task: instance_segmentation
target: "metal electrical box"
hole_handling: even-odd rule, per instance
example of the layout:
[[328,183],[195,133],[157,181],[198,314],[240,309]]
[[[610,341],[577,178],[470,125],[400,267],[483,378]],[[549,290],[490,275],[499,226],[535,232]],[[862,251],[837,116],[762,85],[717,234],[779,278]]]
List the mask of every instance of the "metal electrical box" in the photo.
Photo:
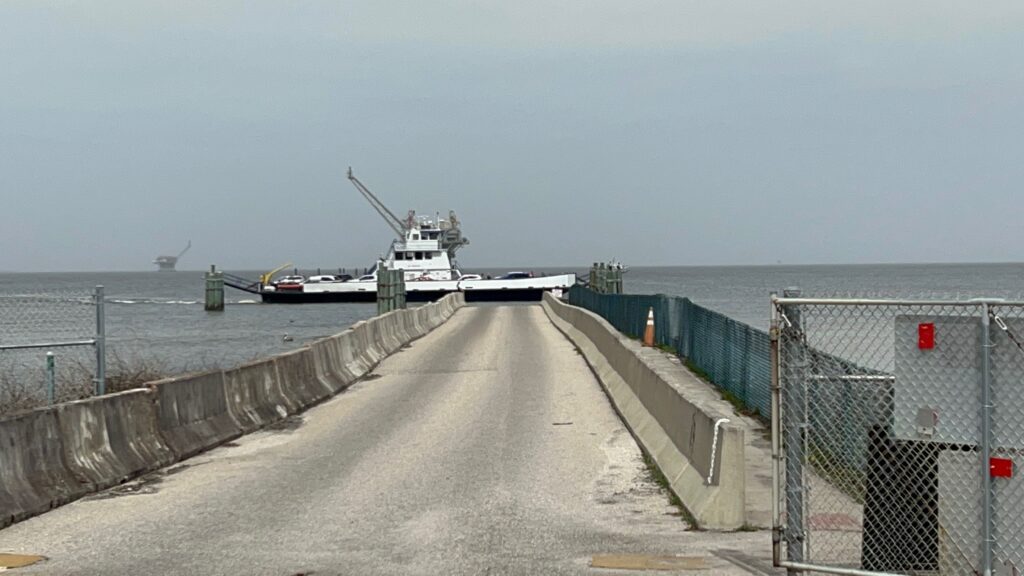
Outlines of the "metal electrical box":
[[[894,393],[893,434],[895,438],[965,445],[979,445],[981,441],[982,373],[981,338],[981,318],[968,316],[903,316],[895,317]],[[1020,373],[1024,365],[1024,353],[996,324],[990,326],[990,384],[993,403],[991,421],[994,448],[1024,449],[1024,376]],[[1024,338],[1024,318],[1008,318],[1003,321],[1009,332]]]
[[894,397],[893,434],[897,439],[974,445],[980,442],[980,415],[982,374],[980,349],[981,323],[978,317],[904,316],[895,317]]
[[1024,479],[1013,467],[1024,462],[1019,455],[1024,445],[1024,376],[1024,352],[1006,333],[1024,335],[1024,318],[1002,319],[1005,329],[993,323],[989,329],[989,383],[992,406],[990,413],[992,454],[982,454],[983,356],[982,320],[976,316],[903,315],[895,317],[895,340],[892,436],[898,440],[939,444],[935,469],[938,559],[940,574],[972,573],[964,570],[966,566],[979,571],[982,552],[983,488],[989,475],[992,488],[993,551],[995,574],[1020,574],[1024,567],[1013,563],[1024,555],[1024,530],[1019,529],[1024,501]]

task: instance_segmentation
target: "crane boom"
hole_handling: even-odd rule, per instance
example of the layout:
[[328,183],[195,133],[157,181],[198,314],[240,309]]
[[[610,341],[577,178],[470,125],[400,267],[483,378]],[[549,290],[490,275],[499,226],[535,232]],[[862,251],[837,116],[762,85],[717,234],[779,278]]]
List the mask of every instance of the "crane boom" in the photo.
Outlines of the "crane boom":
[[292,266],[292,262],[288,262],[260,276],[259,282],[263,284],[267,285],[271,283],[274,274],[288,267]]
[[400,239],[404,239],[406,229],[405,224],[394,215],[373,193],[354,176],[351,167],[348,168],[348,178],[357,189],[386,222],[396,233]]
[[189,240],[186,247],[178,254],[176,258],[179,259],[191,248],[191,241]]

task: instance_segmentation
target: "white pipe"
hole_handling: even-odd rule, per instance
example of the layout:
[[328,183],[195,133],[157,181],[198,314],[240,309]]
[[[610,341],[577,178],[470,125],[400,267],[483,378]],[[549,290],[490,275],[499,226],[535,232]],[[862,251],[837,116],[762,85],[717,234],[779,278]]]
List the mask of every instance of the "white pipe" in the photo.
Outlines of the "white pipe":
[[711,450],[711,456],[709,468],[709,474],[707,480],[707,484],[711,485],[714,472],[714,467],[719,433],[720,425],[731,421],[727,418],[721,418],[716,420],[714,424],[713,439]]

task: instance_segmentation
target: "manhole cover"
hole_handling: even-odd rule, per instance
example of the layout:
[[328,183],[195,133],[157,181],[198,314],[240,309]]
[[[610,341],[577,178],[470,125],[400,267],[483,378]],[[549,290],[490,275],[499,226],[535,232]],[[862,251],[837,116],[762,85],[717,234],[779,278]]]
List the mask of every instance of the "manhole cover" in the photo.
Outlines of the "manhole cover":
[[665,556],[630,554],[609,554],[607,555],[596,555],[592,558],[591,567],[600,568],[626,570],[660,570],[664,571],[677,570],[702,570],[708,567],[703,557],[695,556],[688,557],[678,556]]
[[0,570],[7,569],[18,568],[32,565],[46,559],[45,557],[37,555],[28,555],[18,554],[0,553]]

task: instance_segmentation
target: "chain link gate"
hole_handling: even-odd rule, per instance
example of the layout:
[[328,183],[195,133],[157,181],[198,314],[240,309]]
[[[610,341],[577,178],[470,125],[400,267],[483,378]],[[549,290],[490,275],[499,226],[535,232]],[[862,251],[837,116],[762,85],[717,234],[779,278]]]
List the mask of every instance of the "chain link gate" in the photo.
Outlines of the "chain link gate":
[[935,301],[801,298],[798,292],[772,298],[772,422],[774,463],[774,562],[795,572],[810,571],[840,574],[1019,575],[1024,571],[1024,481],[1016,467],[1024,447],[1024,304],[993,300]]

